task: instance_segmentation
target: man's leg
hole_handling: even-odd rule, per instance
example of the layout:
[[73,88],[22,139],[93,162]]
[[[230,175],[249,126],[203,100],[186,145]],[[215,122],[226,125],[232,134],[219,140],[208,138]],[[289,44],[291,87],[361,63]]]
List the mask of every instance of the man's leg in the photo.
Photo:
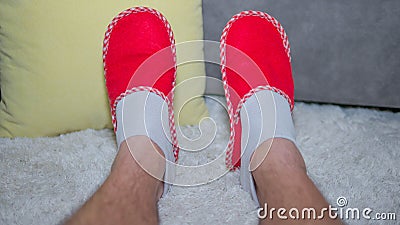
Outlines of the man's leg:
[[[250,10],[236,14],[229,21],[223,30],[220,43],[221,63],[221,69],[230,120],[231,134],[227,152],[227,167],[240,167],[240,181],[244,189],[250,192],[254,200],[259,200],[262,207],[267,202],[269,207],[289,209],[295,207],[300,209],[307,207],[323,208],[329,206],[307,175],[303,159],[295,145],[295,132],[291,113],[294,107],[294,84],[292,75],[290,49],[288,38],[282,26],[276,19],[264,12]],[[340,224],[339,220],[281,220],[274,216],[275,220],[265,220],[261,223],[272,222],[271,224],[304,224],[311,223]]]
[[125,10],[117,15],[108,26],[103,43],[103,58],[106,83],[111,110],[112,120],[119,150],[109,176],[100,188],[70,220],[67,224],[158,224],[157,201],[168,190],[171,172],[166,165],[166,159],[172,162],[177,159],[178,153],[172,109],[173,96],[171,94],[175,82],[176,62],[174,39],[171,27],[164,16],[155,9],[144,7],[136,7]]
[[[303,208],[315,208],[317,218],[321,213],[321,208],[328,208],[328,203],[308,176],[306,172],[306,167],[303,159],[297,147],[289,140],[281,138],[270,139],[259,146],[253,156],[253,161],[260,161],[267,154],[263,162],[252,173],[253,177],[255,181],[258,199],[262,208],[266,202],[268,206],[268,211],[272,208],[276,209],[273,213],[273,218],[271,221],[269,212],[266,219],[260,221],[260,224],[342,224],[339,219],[335,220],[331,219],[327,211],[323,219],[302,219],[298,220],[290,219],[289,212],[290,208],[295,208],[299,211],[301,219]],[[279,219],[276,210],[280,208],[284,208],[287,210],[285,214],[288,218],[287,220]]]
[[[121,144],[119,151],[112,166],[110,175],[98,190],[67,223],[68,224],[131,224],[158,224],[157,206],[157,202],[163,191],[163,182],[151,176],[162,177],[165,170],[165,162],[162,151],[145,136],[135,136],[129,138]],[[133,151],[136,159],[134,159],[129,150]],[[152,171],[146,171],[142,168],[145,168]]]

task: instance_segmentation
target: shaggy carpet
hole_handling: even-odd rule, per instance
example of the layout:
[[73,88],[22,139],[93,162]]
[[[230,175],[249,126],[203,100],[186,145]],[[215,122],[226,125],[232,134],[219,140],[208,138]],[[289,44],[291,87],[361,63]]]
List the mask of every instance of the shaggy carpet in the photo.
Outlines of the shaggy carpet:
[[[345,219],[346,224],[400,224],[399,220],[382,220],[374,219],[379,212],[386,216],[393,215],[400,217],[400,113],[381,111],[359,108],[345,108],[337,106],[296,103],[294,117],[297,134],[297,141],[308,167],[308,173],[333,207],[344,208],[372,208],[371,219]],[[50,138],[28,138],[0,139],[0,224],[58,224],[80,207],[92,194],[106,178],[116,152],[115,138],[112,130],[85,130]],[[225,173],[222,155],[228,139],[228,125],[226,112],[220,103],[222,97],[206,98],[212,120],[204,120],[200,127],[194,126],[181,128],[187,139],[180,135],[182,145],[190,146],[189,140],[203,136],[207,138],[214,137],[211,144],[203,151],[181,151],[180,164],[188,166],[176,171],[177,183],[188,185],[206,183],[195,187],[173,186],[170,191],[159,203],[159,213],[162,224],[257,224],[257,207],[248,194],[240,188],[238,172]],[[199,169],[193,166],[208,164],[207,168]],[[201,138],[192,145],[201,145]],[[345,197],[340,199],[340,206],[336,200],[340,197]],[[343,202],[348,203],[342,207]]]

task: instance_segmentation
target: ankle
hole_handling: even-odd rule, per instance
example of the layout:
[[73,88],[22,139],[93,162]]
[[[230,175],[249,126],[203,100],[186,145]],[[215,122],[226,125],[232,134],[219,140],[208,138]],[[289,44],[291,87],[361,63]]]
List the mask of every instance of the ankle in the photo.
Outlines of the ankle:
[[141,193],[156,199],[157,201],[163,193],[164,187],[163,178],[165,170],[165,161],[163,152],[147,137],[141,136],[137,136],[128,138],[126,142],[122,143],[119,151],[112,166],[109,178],[112,185],[116,187],[120,186],[129,187],[132,196],[137,191],[140,196]]
[[255,176],[258,174],[278,176],[285,175],[285,176],[294,175],[306,174],[306,168],[304,160],[301,154],[293,142],[287,139],[281,138],[274,138],[268,140],[264,142],[257,148],[252,157],[252,162],[251,162],[253,174]]

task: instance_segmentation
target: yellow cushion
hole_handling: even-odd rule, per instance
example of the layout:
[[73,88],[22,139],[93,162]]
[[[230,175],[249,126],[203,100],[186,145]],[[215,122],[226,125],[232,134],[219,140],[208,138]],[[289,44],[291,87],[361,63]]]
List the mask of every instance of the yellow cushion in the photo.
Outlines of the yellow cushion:
[[[0,136],[5,137],[26,136],[31,137],[56,135],[67,132],[90,128],[99,129],[107,127],[111,128],[108,100],[104,82],[102,59],[102,43],[106,27],[113,18],[121,11],[131,7],[140,5],[152,7],[159,10],[166,16],[174,30],[176,42],[203,39],[201,0],[156,1],[100,0],[96,1],[86,0],[79,1],[59,0],[23,0],[19,1],[9,0],[0,0],[0,84],[1,92],[0,115]],[[181,124],[194,124],[208,114],[203,99],[197,99],[184,107],[183,115],[179,116]],[[178,83],[189,77],[205,75],[204,64],[195,63],[178,69]],[[180,95],[186,96],[204,94],[204,80],[195,88],[182,88],[175,93],[177,106],[183,105]],[[201,57],[203,53],[200,51],[196,53]]]

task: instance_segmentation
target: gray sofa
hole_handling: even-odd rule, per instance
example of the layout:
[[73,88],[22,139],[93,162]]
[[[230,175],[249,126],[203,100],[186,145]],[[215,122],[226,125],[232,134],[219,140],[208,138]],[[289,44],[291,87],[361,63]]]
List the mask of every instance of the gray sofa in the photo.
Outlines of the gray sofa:
[[[297,100],[305,101],[379,107],[400,108],[400,5],[400,0],[304,0],[300,1],[288,0],[274,0],[262,1],[251,0],[247,1],[233,0],[203,0],[203,12],[205,39],[219,41],[222,30],[231,16],[243,10],[253,9],[267,12],[279,20],[288,34],[292,52],[292,62],[295,85],[295,96]],[[208,76],[220,78],[219,65],[207,63],[206,68]],[[223,90],[219,85],[208,82],[206,93],[211,94],[222,94]],[[206,50],[205,54],[214,54]]]

